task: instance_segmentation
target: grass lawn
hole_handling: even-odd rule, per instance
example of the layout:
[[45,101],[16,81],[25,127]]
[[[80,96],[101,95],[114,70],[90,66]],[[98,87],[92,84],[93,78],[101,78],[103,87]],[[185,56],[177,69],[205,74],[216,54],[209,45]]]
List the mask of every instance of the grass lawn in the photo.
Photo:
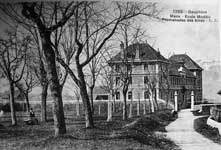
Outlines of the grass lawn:
[[216,143],[221,144],[221,135],[220,137],[219,132],[217,128],[213,128],[209,126],[206,124],[208,116],[204,117],[198,118],[194,121],[194,128],[197,132],[201,134],[207,138],[215,142]]
[[178,149],[178,147],[171,141],[166,138],[164,133],[166,128],[164,128],[167,124],[175,119],[170,115],[169,111],[165,112],[164,111],[149,115],[138,118],[129,119],[128,121],[122,121],[121,118],[114,118],[114,121],[110,122],[105,121],[106,117],[100,117],[95,120],[96,129],[84,129],[84,121],[82,121],[82,118],[78,119],[66,119],[67,134],[61,137],[53,138],[53,122],[48,122],[44,124],[36,125],[26,125],[20,121],[18,126],[13,127],[8,124],[11,122],[1,122],[0,131],[0,149],[3,150],[7,149],[8,150],[18,149],[27,150],[31,149],[38,150],[44,149],[51,150],[63,149],[90,150],[94,150],[98,149],[101,150],[105,149],[112,150],[167,150]]

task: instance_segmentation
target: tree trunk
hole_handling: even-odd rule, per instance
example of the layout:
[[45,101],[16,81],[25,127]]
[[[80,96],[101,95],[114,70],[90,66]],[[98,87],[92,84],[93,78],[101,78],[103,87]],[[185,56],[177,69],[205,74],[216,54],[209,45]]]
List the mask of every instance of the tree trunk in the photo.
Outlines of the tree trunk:
[[94,109],[93,98],[93,92],[94,86],[91,86],[90,89],[90,95],[91,105],[91,109],[92,113],[94,113]]
[[46,122],[47,120],[47,102],[46,104],[47,100],[47,97],[48,83],[44,83],[42,86],[41,101],[41,120],[42,122]]
[[79,116],[80,116],[80,104],[79,99],[77,99],[76,108],[76,115]]
[[166,110],[168,108],[169,98],[169,89],[168,92],[166,94]]
[[152,108],[151,97],[149,97],[149,113],[153,112],[152,111]]
[[25,93],[26,107],[26,111],[29,112],[30,112],[30,108],[29,99],[28,93]]
[[133,110],[133,101],[131,97],[130,105],[129,114],[129,118],[132,118],[133,116],[132,112]]
[[78,75],[79,79],[78,85],[80,90],[80,94],[83,102],[85,114],[85,118],[86,128],[93,128],[94,126],[92,112],[90,103],[88,95],[87,90],[86,84],[83,72],[81,67],[79,66],[77,66]]
[[158,99],[157,101],[157,97],[156,93],[157,94],[155,89],[154,94],[155,92],[154,97],[154,102],[156,106],[156,110],[159,110]]
[[46,59],[46,65],[48,78],[50,86],[51,94],[52,97],[54,102],[53,103],[53,114],[54,122],[55,136],[58,136],[66,133],[66,129],[64,115],[63,107],[62,96],[59,81],[56,68],[55,55],[54,51],[51,45],[50,37],[51,33],[47,31],[40,31],[41,38],[42,42],[43,51]]
[[80,86],[79,89],[80,87],[80,92],[82,99],[84,107],[85,116],[85,120],[86,128],[93,128],[94,126],[92,113],[89,99],[87,92],[86,85],[84,85],[86,84],[82,85],[82,82]]
[[112,98],[113,100],[113,95],[111,98],[110,98],[109,97],[108,104],[108,114],[107,121],[112,121],[112,104],[111,99]]
[[123,103],[124,101],[123,106],[123,120],[127,120],[127,104],[126,93],[128,92],[123,92]]
[[152,113],[155,112],[154,101],[154,97],[152,95],[151,102],[151,111]]
[[113,110],[112,110],[114,114],[115,112],[115,96],[116,95],[112,94],[113,104]]
[[146,115],[146,99],[144,99],[143,110],[143,114]]
[[10,85],[10,104],[11,118],[12,124],[13,126],[17,125],[17,121],[16,116],[15,107],[14,92],[14,84],[12,83],[10,83],[9,87]]
[[138,98],[137,105],[137,116],[140,116],[140,98]]
[[100,117],[101,113],[101,106],[99,102],[98,107],[98,114]]

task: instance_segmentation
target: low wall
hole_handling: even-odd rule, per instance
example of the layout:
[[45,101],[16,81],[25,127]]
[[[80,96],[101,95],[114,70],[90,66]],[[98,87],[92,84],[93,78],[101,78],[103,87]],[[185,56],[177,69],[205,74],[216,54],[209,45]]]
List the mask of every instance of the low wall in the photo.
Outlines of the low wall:
[[218,130],[220,135],[221,135],[221,123],[216,121],[213,119],[212,119],[211,115],[207,120],[207,125],[211,126],[211,127],[219,129]]

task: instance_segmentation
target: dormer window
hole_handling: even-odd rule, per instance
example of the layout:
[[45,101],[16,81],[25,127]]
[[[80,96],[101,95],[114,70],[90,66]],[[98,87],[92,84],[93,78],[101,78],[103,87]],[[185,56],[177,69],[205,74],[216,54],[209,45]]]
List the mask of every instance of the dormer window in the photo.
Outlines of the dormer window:
[[194,76],[198,76],[197,75],[196,71],[193,72]]
[[183,77],[185,77],[186,72],[185,71],[184,67],[182,65],[178,70],[179,74]]
[[184,68],[181,66],[178,70],[178,72],[185,72]]

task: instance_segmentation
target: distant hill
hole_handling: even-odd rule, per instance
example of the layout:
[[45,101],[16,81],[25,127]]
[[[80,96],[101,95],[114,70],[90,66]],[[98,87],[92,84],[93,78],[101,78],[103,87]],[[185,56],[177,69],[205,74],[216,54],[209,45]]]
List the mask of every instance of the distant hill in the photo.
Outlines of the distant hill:
[[198,60],[197,63],[204,69],[203,72],[203,97],[208,100],[214,102],[221,102],[221,95],[219,95],[218,96],[217,91],[221,89],[221,62],[219,61],[208,61]]

